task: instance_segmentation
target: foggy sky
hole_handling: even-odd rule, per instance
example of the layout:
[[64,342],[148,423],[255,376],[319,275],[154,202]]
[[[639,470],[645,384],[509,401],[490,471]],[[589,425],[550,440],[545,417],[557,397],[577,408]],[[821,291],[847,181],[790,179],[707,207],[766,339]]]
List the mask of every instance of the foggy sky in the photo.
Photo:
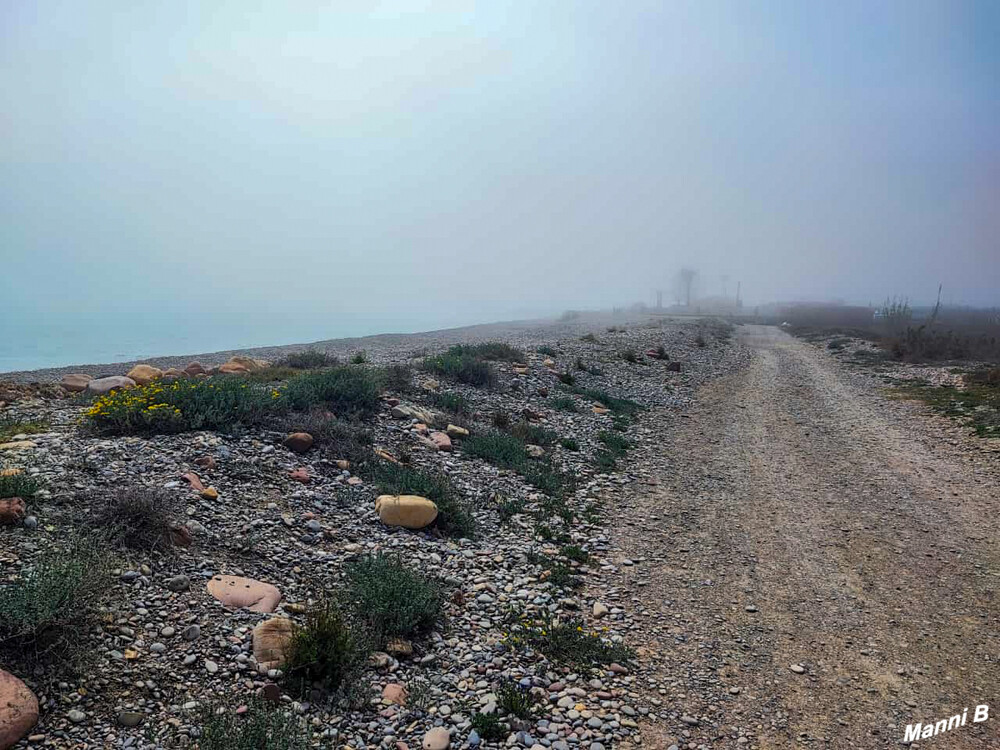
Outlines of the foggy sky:
[[718,293],[725,273],[751,303],[803,298],[878,301],[891,293],[932,300],[940,281],[948,301],[1000,304],[1000,4],[941,2],[625,2],[162,2],[8,0],[0,5],[0,296],[6,316],[121,315],[154,310],[196,318],[203,310],[254,320],[263,315],[377,321],[394,330],[646,301],[684,264],[699,269],[705,292]]

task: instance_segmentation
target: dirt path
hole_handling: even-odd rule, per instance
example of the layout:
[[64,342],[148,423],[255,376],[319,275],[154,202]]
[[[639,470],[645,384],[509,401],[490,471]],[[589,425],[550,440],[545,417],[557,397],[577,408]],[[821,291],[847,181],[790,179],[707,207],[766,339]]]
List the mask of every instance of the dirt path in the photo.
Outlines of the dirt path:
[[899,747],[908,723],[937,721],[969,708],[968,725],[917,744],[924,748],[1000,748],[1000,716],[973,725],[974,706],[985,703],[1000,713],[1000,596],[1000,480],[995,453],[978,449],[974,439],[941,441],[927,422],[890,409],[876,391],[859,386],[824,353],[773,328],[745,326],[740,335],[755,354],[750,368],[705,387],[690,412],[663,424],[663,445],[648,458],[648,490],[625,504],[617,544],[640,563],[626,570],[657,672],[649,688],[659,690],[663,720],[652,723],[645,747],[846,748]]

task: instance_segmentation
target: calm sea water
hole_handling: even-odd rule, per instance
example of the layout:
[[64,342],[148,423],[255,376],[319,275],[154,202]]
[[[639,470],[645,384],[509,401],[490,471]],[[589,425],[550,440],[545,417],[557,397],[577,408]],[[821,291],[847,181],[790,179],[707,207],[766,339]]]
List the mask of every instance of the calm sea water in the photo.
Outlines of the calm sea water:
[[0,314],[0,373],[94,363],[112,363],[159,356],[185,355],[227,350],[283,345],[387,333],[409,333],[529,316],[522,311],[479,309],[460,313],[436,311],[405,314],[400,313],[317,316],[291,313],[283,315],[273,311],[242,316],[231,311],[215,315],[138,317],[134,315],[96,316],[88,320],[75,315],[60,319],[25,321],[19,324]]
[[370,331],[342,328],[333,325],[269,324],[238,325],[207,322],[192,325],[170,326],[115,322],[102,324],[67,322],[14,326],[0,334],[0,372],[5,372],[67,366],[75,364],[121,362],[148,357],[193,354],[225,350],[298,343],[357,335],[367,335]]

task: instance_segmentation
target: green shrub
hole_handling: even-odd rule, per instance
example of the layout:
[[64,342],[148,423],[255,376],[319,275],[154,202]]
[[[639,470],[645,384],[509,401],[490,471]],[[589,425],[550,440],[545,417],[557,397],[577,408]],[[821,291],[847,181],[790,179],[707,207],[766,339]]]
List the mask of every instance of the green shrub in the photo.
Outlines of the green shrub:
[[430,400],[433,405],[445,411],[451,412],[457,415],[466,416],[472,413],[472,405],[468,398],[461,394],[445,392],[431,394]]
[[508,641],[512,647],[529,647],[541,653],[554,662],[585,673],[597,666],[624,662],[634,658],[633,650],[623,645],[609,643],[603,640],[598,633],[586,631],[582,620],[557,621],[546,614],[536,619],[523,619],[512,624]]
[[565,385],[571,386],[575,384],[576,380],[572,373],[568,372],[561,372],[557,374],[558,380]]
[[581,341],[589,343],[599,343],[599,340],[593,332],[584,335],[580,337]]
[[281,705],[273,705],[259,697],[254,697],[246,702],[246,711],[241,714],[236,713],[236,706],[215,706],[207,710],[203,716],[201,734],[198,743],[199,750],[308,750],[311,746],[311,731],[294,714]]
[[238,379],[247,383],[275,385],[295,377],[299,375],[301,371],[294,368],[282,366],[268,366],[260,369],[245,373],[217,376],[217,380],[228,379]]
[[576,452],[580,450],[579,442],[574,438],[564,438],[560,440],[560,445],[567,450],[572,452]]
[[598,433],[597,437],[614,456],[619,457],[624,456],[631,446],[628,440],[623,436],[614,432],[602,431]]
[[577,545],[566,545],[561,548],[560,553],[562,556],[570,560],[583,564],[589,562],[590,558],[589,553],[579,546]]
[[297,370],[316,369],[338,365],[338,358],[328,353],[311,347],[302,351],[290,353],[275,361],[272,366],[277,367],[291,368]]
[[292,409],[303,411],[319,404],[331,409],[338,417],[369,417],[380,408],[380,385],[377,372],[356,366],[340,366],[331,369],[304,373],[289,381],[282,396],[285,403]]
[[532,444],[542,446],[548,446],[554,444],[558,436],[552,431],[530,423],[526,421],[522,421],[513,425],[510,429],[510,434],[527,444]]
[[558,356],[558,351],[551,346],[547,345],[543,345],[536,348],[536,352],[542,355],[550,357],[554,357]]
[[8,414],[0,415],[0,442],[4,442],[9,440],[13,437],[20,434],[30,435],[45,432],[49,427],[48,421],[44,420],[30,420],[28,421],[16,419]]
[[495,410],[491,416],[491,421],[493,426],[501,430],[505,430],[509,428],[512,422],[510,414],[503,410]]
[[359,350],[350,357],[350,363],[356,365],[361,365],[367,363],[367,353],[363,350]]
[[437,505],[439,514],[435,524],[441,531],[451,536],[471,538],[475,537],[475,521],[467,502],[463,501],[454,490],[446,474],[438,473],[431,473],[412,467],[382,460],[374,463],[370,471],[372,479],[382,494],[410,494],[422,496],[431,500]]
[[224,429],[237,425],[249,426],[258,424],[282,407],[282,395],[279,390],[234,376],[198,380],[180,379],[170,383],[155,382],[150,385],[118,390],[97,398],[85,413],[86,420],[96,431],[107,434],[170,433],[194,430]]
[[14,475],[0,475],[0,498],[20,497],[25,500],[32,499],[45,484],[41,479],[23,473]]
[[363,463],[371,458],[373,437],[372,432],[357,422],[341,420],[322,410],[317,409],[307,412],[284,415],[275,421],[275,426],[284,433],[306,432],[314,438],[315,444],[335,459],[346,459],[353,463]]
[[503,342],[483,342],[485,343],[464,345],[462,344],[454,345],[448,349],[447,354],[460,357],[469,356],[477,359],[497,361],[520,362],[526,361],[526,355],[524,351]]
[[534,697],[527,688],[522,687],[515,681],[508,679],[503,679],[496,691],[497,706],[508,714],[521,719],[527,719],[531,716],[535,703]]
[[339,690],[345,681],[357,677],[365,657],[365,652],[348,626],[338,607],[331,601],[326,601],[307,612],[305,623],[294,631],[288,651],[285,673],[300,694],[306,694],[315,686],[329,693]]
[[398,557],[381,554],[359,558],[346,565],[347,584],[346,594],[353,609],[353,616],[378,645],[383,645],[390,639],[410,636],[429,629],[438,621],[442,610],[442,594],[439,582],[405,566]]
[[111,491],[103,490],[83,500],[92,506],[94,514],[92,524],[101,532],[108,543],[116,548],[146,551],[165,551],[171,549],[170,529],[180,510],[179,496],[165,489],[149,487],[135,486],[121,488]]
[[565,396],[558,396],[551,398],[549,402],[551,407],[556,410],[574,413],[578,411],[576,403],[571,397]]
[[625,361],[634,364],[638,363],[640,360],[640,355],[633,349],[629,348],[621,351],[621,358]]
[[14,582],[0,587],[0,652],[11,659],[26,658],[30,660],[48,653],[67,649],[78,641],[80,633],[95,613],[97,601],[106,591],[110,581],[107,555],[93,541],[75,540],[69,550],[44,555],[23,571],[21,577]]
[[575,387],[567,389],[572,393],[583,396],[600,403],[614,413],[629,416],[636,416],[643,408],[637,403],[625,398],[619,398],[612,396],[605,391],[597,389],[580,387]]
[[491,365],[487,362],[469,354],[454,354],[449,351],[448,353],[426,357],[422,365],[426,371],[451,380],[479,387],[493,387],[497,381],[497,377]]
[[601,450],[596,453],[594,458],[595,464],[602,472],[609,472],[614,470],[617,466],[617,462],[614,454],[606,450]]
[[525,501],[520,498],[494,497],[501,525],[507,524],[515,516],[525,511]]
[[502,742],[508,735],[508,731],[507,727],[499,718],[496,714],[485,714],[477,712],[472,715],[471,724],[472,728],[479,734],[482,739],[491,742]]
[[412,379],[413,368],[409,365],[403,364],[392,364],[381,368],[380,377],[384,387],[390,391],[400,393],[405,393],[413,390]]
[[498,467],[514,470],[522,468],[530,459],[527,453],[523,442],[510,434],[496,431],[491,431],[470,436],[463,442],[463,447],[466,454],[475,457],[481,458]]

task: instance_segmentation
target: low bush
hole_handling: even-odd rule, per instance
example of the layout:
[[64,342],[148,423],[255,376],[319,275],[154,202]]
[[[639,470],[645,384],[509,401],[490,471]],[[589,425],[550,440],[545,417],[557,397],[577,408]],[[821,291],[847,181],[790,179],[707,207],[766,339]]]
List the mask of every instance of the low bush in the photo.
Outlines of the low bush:
[[536,348],[536,352],[542,355],[550,357],[554,357],[558,356],[558,351],[551,346],[547,345],[543,345]]
[[472,413],[472,405],[468,398],[461,394],[445,392],[431,394],[430,399],[431,403],[438,408],[451,413],[462,416],[467,416]]
[[95,614],[97,602],[106,592],[110,581],[107,553],[91,540],[78,539],[73,542],[69,549],[44,555],[24,570],[20,578],[0,587],[0,651],[7,659],[32,661],[45,655],[64,652],[77,642],[81,631]]
[[422,366],[425,370],[439,376],[455,381],[478,387],[494,387],[497,381],[497,377],[491,365],[487,362],[470,354],[455,354],[450,351],[443,354],[426,357],[423,361]]
[[572,393],[583,396],[599,403],[614,413],[629,416],[636,416],[644,408],[637,403],[628,399],[615,397],[603,390],[580,387],[574,387],[567,389]]
[[520,421],[510,427],[509,433],[524,443],[542,446],[548,446],[554,444],[558,436],[552,431],[526,421]]
[[32,499],[45,484],[41,479],[22,473],[13,474],[7,473],[0,473],[0,498],[20,497],[25,500]]
[[359,350],[350,357],[350,363],[354,365],[361,365],[367,363],[367,353],[363,350]]
[[119,548],[144,551],[167,550],[171,548],[170,529],[180,510],[179,497],[165,489],[149,487],[133,486],[99,493],[83,500],[92,507],[94,513],[92,523],[110,545]]
[[631,446],[628,440],[623,436],[614,432],[604,431],[600,431],[597,436],[598,440],[604,444],[608,451],[617,457],[624,456]]
[[605,642],[598,633],[585,630],[583,622],[575,619],[559,621],[546,615],[536,619],[523,619],[512,623],[507,640],[513,648],[528,647],[534,649],[554,662],[582,672],[587,672],[600,665],[625,662],[634,658],[634,651],[626,646]]
[[494,341],[467,345],[460,344],[450,347],[447,352],[449,355],[463,357],[468,356],[483,360],[517,362],[525,362],[527,358],[525,352],[506,343]]
[[585,565],[590,559],[589,553],[579,546],[577,545],[565,545],[560,549],[560,554],[564,557],[568,559]]
[[577,379],[569,372],[561,372],[557,374],[557,378],[562,384],[570,386],[574,385]]
[[552,408],[561,411],[573,413],[578,411],[576,403],[571,397],[565,396],[557,396],[550,399],[549,403]]
[[382,368],[380,374],[380,378],[384,388],[392,392],[399,393],[405,393],[413,390],[412,377],[413,369],[410,365],[404,364],[391,364]]
[[356,621],[360,623],[380,647],[393,638],[411,636],[429,629],[440,619],[443,598],[440,584],[435,580],[405,566],[398,557],[380,554],[360,558],[347,564],[346,569],[347,582],[346,595]]
[[520,498],[494,497],[501,525],[506,525],[515,516],[524,512],[526,505],[525,501]]
[[206,711],[202,719],[202,726],[198,744],[199,750],[308,750],[312,744],[311,730],[291,712],[281,705],[274,705],[263,699],[255,697],[245,702],[246,710],[237,714],[237,705],[213,706]]
[[334,366],[339,363],[338,358],[326,352],[311,348],[305,350],[288,354],[272,363],[274,367],[285,367],[297,370],[316,369]]
[[599,470],[606,473],[614,470],[617,465],[617,461],[615,455],[606,450],[599,450],[594,457],[594,463]]
[[640,355],[633,349],[629,348],[622,351],[620,357],[625,361],[634,364],[638,363],[640,360]]
[[471,722],[471,726],[479,735],[484,740],[491,742],[502,742],[508,735],[508,728],[500,719],[496,714],[486,714],[477,712],[472,715]]
[[509,413],[503,410],[496,410],[491,416],[491,422],[493,426],[501,430],[505,430],[509,428],[512,422],[512,419]]
[[510,679],[503,679],[496,691],[497,706],[507,714],[522,719],[528,719],[531,715],[535,704],[535,700],[529,689]]
[[580,337],[581,341],[589,343],[595,343],[593,344],[599,343],[599,340],[595,334],[591,332],[584,335]]
[[281,407],[282,395],[279,390],[237,377],[219,377],[205,380],[180,379],[170,383],[155,382],[150,385],[118,390],[99,397],[85,413],[86,420],[97,432],[106,434],[171,433],[193,430],[230,428],[236,425],[248,426],[258,424]]
[[9,440],[15,436],[21,434],[29,435],[45,432],[49,427],[49,423],[45,420],[22,420],[6,414],[0,415],[0,442],[4,442]]
[[373,462],[369,471],[372,480],[381,494],[409,494],[422,496],[431,500],[437,505],[439,514],[435,524],[442,532],[451,536],[471,538],[475,537],[475,521],[468,503],[458,496],[447,476],[441,473],[434,473],[384,460]]
[[463,446],[465,453],[470,456],[481,458],[498,467],[513,470],[519,470],[530,460],[523,442],[512,435],[503,432],[493,431],[473,435],[464,441]]
[[316,688],[328,693],[340,690],[345,682],[358,676],[366,656],[365,650],[347,624],[338,606],[333,601],[326,601],[316,606],[307,613],[304,624],[295,629],[291,641],[284,670],[289,681],[300,695],[308,695],[310,690]]
[[580,450],[580,446],[578,442],[575,438],[564,438],[560,440],[560,444],[563,448],[572,452],[576,452]]
[[381,387],[378,375],[375,371],[357,366],[340,366],[330,369],[304,373],[290,381],[281,395],[284,403],[291,409],[303,411],[315,406],[323,406],[331,410],[340,418],[348,417],[367,418],[379,409]]
[[372,432],[360,423],[338,419],[325,411],[317,409],[302,413],[295,413],[283,415],[275,421],[275,425],[280,431],[288,433],[299,432],[306,432],[314,438],[315,444],[335,459],[345,459],[354,464],[364,463],[371,458],[373,437]]

